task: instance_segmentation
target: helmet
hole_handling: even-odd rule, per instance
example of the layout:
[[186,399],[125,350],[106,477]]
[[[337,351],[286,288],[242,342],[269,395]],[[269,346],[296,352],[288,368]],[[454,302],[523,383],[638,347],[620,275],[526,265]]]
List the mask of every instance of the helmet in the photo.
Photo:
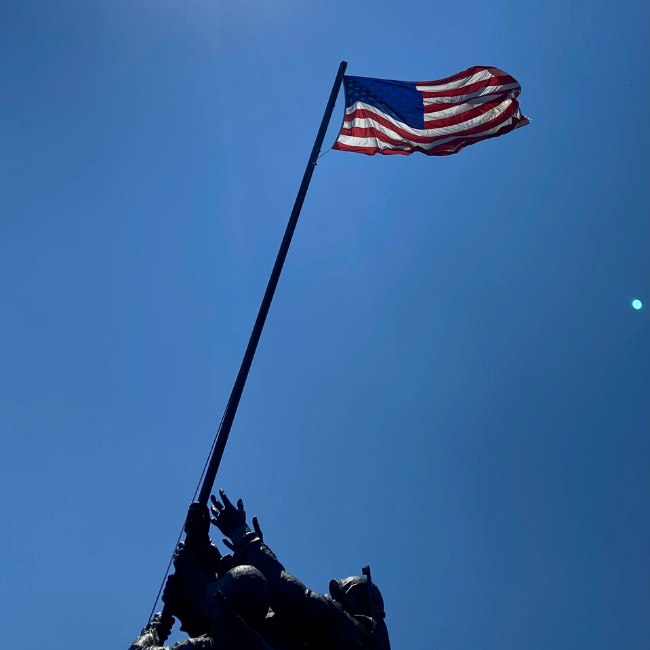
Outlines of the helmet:
[[365,576],[355,576],[340,580],[332,580],[329,584],[329,589],[332,599],[344,608],[347,612],[353,616],[359,615],[376,618],[385,618],[383,597],[377,586],[373,583],[372,587],[373,591],[373,611],[371,612],[369,597],[367,580]]
[[269,608],[269,585],[260,571],[250,565],[241,565],[230,570],[222,577],[208,586],[206,597],[206,612],[209,622],[213,625],[217,623],[223,612],[217,601],[217,591],[221,593],[235,612],[253,629],[257,628],[264,620]]

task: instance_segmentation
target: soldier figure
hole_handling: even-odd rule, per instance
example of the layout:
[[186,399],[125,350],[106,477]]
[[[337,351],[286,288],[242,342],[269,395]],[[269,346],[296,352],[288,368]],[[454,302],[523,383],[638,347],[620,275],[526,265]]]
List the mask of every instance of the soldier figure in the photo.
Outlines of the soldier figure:
[[223,557],[211,542],[208,535],[210,523],[207,507],[195,503],[190,506],[185,526],[186,542],[180,545],[174,559],[175,574],[168,577],[162,599],[173,615],[181,620],[181,629],[189,634],[190,638],[163,649],[160,639],[167,639],[174,619],[166,620],[158,613],[132,645],[129,650],[273,650],[256,631],[263,626],[269,607],[269,587],[263,575],[254,567],[242,565],[232,568],[232,556]]
[[254,533],[248,528],[243,502],[239,499],[236,509],[220,489],[221,503],[213,495],[212,502],[213,523],[225,535],[230,538],[234,565],[252,565],[263,574],[269,584],[271,608],[282,627],[284,634],[296,644],[303,644],[315,650],[391,650],[386,626],[383,599],[377,587],[373,584],[371,597],[366,577],[358,576],[329,582],[330,597],[311,591],[295,577],[287,573],[272,551],[264,542],[257,520],[253,518]]
[[143,631],[130,650],[390,650],[382,597],[379,589],[362,575],[329,582],[330,596],[314,592],[287,572],[264,541],[257,519],[253,517],[253,531],[248,527],[243,502],[239,500],[236,508],[220,489],[221,502],[212,496],[212,522],[231,541],[223,540],[234,554],[222,556],[209,538],[210,518],[207,507],[195,503],[190,506],[185,526],[186,542],[180,545],[174,561],[176,573],[168,578],[163,597],[166,607],[181,620],[181,629],[187,632],[191,638],[164,649],[160,640],[168,637],[170,625],[158,614]]
[[[268,610],[268,586],[262,575],[252,567],[239,566],[229,572],[219,580],[209,586],[206,601],[205,613],[206,629],[204,634],[179,642],[164,650],[274,650],[253,629],[263,623]],[[160,614],[156,614],[151,622],[131,646],[129,650],[162,650],[159,639],[168,637],[171,625],[165,624]],[[168,602],[180,597],[178,593],[166,588],[166,597]]]

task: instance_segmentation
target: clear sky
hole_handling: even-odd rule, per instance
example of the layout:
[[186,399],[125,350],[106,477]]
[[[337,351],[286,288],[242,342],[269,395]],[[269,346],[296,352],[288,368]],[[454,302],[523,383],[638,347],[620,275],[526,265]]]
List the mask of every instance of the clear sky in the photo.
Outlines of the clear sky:
[[[286,0],[132,0],[128,2],[3,0],[0,16],[0,364],[0,605],[3,647],[125,649],[144,625],[235,376],[339,62],[345,58],[351,75],[413,80],[441,78],[477,64],[501,67],[522,83],[521,106],[533,125],[444,158],[364,156],[331,151],[317,168],[216,483],[259,517],[266,539],[289,571],[320,592],[332,578],[357,574],[367,562],[384,594],[393,650],[639,650],[648,646],[649,273],[648,252],[648,3],[575,0],[417,3]],[[332,144],[343,113],[339,100],[326,142]]]

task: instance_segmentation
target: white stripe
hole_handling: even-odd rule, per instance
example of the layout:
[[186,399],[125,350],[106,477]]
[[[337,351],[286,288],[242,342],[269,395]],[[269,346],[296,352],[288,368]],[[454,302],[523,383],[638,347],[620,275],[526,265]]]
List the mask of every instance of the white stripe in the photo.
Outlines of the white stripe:
[[468,102],[437,111],[433,113],[424,113],[424,119],[425,125],[430,122],[432,126],[436,121],[466,112],[495,99],[495,97],[489,96],[484,96],[470,99]]
[[[421,129],[415,129],[385,114],[378,109],[362,102],[356,102],[352,108],[362,108],[381,116],[395,126],[400,128],[410,134],[425,137],[431,137],[458,133],[476,127],[497,117],[512,104],[512,99],[506,99],[505,101],[483,114],[457,124],[439,128]],[[376,128],[396,139],[404,138],[384,125],[380,124],[371,118],[357,118],[350,120],[344,120],[343,128],[359,127],[364,128]]]
[[403,146],[388,144],[383,142],[376,138],[358,138],[350,136],[345,136],[341,135],[337,140],[339,143],[357,147],[375,148],[397,150],[402,150],[406,151],[411,148],[406,142]]
[[435,91],[441,91],[455,89],[490,78],[494,76],[489,70],[485,69],[479,72],[462,79],[449,83],[436,85],[430,84],[424,84],[418,83],[416,86],[417,90],[430,92]]
[[437,97],[423,98],[424,105],[433,104],[442,104],[455,103],[461,101],[467,101],[470,99],[482,96],[501,93],[521,88],[518,83],[511,83],[498,86],[486,86],[466,95],[447,96]]
[[[452,137],[430,143],[418,143],[410,141],[400,137],[398,139],[402,141],[397,145],[386,143],[376,138],[360,138],[352,136],[340,135],[336,141],[349,146],[371,148],[406,150],[412,147],[418,147],[429,150],[434,149],[459,138],[479,138],[497,133],[500,130],[512,124],[514,118],[521,117],[519,112],[504,122],[490,129],[477,134],[457,134]],[[459,143],[455,149],[463,145],[465,143]]]

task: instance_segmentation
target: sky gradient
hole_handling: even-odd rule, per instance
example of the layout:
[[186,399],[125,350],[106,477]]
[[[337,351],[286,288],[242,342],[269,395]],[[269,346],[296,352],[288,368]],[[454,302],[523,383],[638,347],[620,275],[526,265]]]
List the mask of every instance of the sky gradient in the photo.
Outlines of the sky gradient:
[[[351,75],[410,80],[443,78],[473,65],[496,65],[522,83],[521,107],[533,124],[445,158],[362,156],[333,150],[319,161],[216,483],[258,516],[268,542],[289,571],[315,590],[326,591],[329,580],[357,574],[368,563],[384,596],[393,650],[634,650],[648,647],[649,207],[647,2],[537,2],[373,3],[237,0],[139,0],[116,2],[5,0],[0,17],[0,143],[0,364],[0,608],[4,619],[3,646],[28,650],[53,647],[127,648],[145,622],[235,377],[338,66],[343,58]],[[331,147],[343,114],[340,98],[326,140]]]

